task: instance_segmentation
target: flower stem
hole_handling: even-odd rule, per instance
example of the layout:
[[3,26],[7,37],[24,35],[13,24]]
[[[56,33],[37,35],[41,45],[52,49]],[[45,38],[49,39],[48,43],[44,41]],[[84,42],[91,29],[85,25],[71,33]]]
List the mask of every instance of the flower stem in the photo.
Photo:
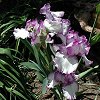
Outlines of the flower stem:
[[91,34],[90,32],[89,42],[91,42],[91,38],[94,31],[95,27],[99,14],[100,13],[97,13],[93,24],[93,28]]

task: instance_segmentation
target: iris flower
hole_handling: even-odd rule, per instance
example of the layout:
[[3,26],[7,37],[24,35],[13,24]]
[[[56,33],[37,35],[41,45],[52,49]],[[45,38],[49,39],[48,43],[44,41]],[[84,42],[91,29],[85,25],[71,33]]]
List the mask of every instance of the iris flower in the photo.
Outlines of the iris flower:
[[67,40],[66,38],[67,45],[60,45],[60,50],[63,54],[71,56],[81,56],[83,58],[83,62],[84,61],[86,66],[90,65],[91,63],[92,65],[92,61],[88,60],[86,56],[87,55],[88,55],[90,49],[90,45],[85,36],[83,35],[84,36],[79,36],[77,32],[72,31],[70,32],[66,35]]
[[64,36],[67,32],[68,33],[69,26],[70,24],[69,20],[65,19],[62,19],[63,15],[64,17],[64,12],[63,11],[59,11],[53,12],[55,11],[50,11],[51,6],[50,5],[49,3],[45,4],[40,10],[40,14],[43,14],[47,17],[46,18],[44,21],[44,25],[48,31],[49,32],[48,36],[49,34],[52,38],[56,33],[59,37],[60,35],[57,34],[63,34]]
[[45,4],[40,10],[40,14],[44,14],[46,17],[46,19],[54,21],[57,20],[55,21],[60,21],[62,19],[60,18],[64,16],[64,11],[59,11],[53,12],[55,11],[50,11],[51,6],[50,5],[49,3]]
[[47,87],[50,88],[55,88],[53,87],[59,84],[61,84],[63,93],[66,98],[72,100],[76,98],[75,94],[78,90],[78,85],[76,81],[76,76],[74,72],[77,68],[78,64],[78,61],[76,57],[72,57],[66,56],[58,52],[57,52],[54,59],[53,60],[55,64],[55,68],[54,68],[55,70],[51,73],[49,74],[48,78],[50,82]]

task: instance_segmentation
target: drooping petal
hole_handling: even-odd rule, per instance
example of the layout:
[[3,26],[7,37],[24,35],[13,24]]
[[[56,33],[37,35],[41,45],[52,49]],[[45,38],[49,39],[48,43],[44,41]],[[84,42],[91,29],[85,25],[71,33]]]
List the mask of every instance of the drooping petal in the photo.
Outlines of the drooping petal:
[[48,77],[49,83],[47,87],[50,88],[54,88],[54,86],[58,84],[55,80],[54,77],[54,72],[53,72],[49,74]]
[[89,60],[88,60],[86,56],[84,55],[82,55],[83,61],[84,61],[86,66],[88,66],[94,62]]
[[69,73],[67,74],[71,73],[76,70],[78,65],[78,61],[76,57],[75,56],[69,57],[71,56],[66,56],[58,52],[57,52],[54,59],[53,60],[55,64],[55,65],[59,71],[61,71],[63,73]]
[[64,83],[65,74],[57,70],[54,72],[54,80],[60,84],[60,83]]
[[76,78],[75,73],[71,73],[69,74],[65,74],[64,79],[63,86],[66,86],[72,84],[74,81],[75,83]]
[[71,84],[64,87],[62,87],[64,96],[69,100],[73,100],[76,99],[76,94],[75,94],[78,90],[78,84],[75,82]]
[[51,11],[50,10],[51,7],[49,3],[45,4],[40,10],[40,14],[46,14]]
[[15,28],[13,33],[15,37],[15,39],[21,38],[24,39],[28,37],[29,37],[29,32],[23,28],[19,29],[18,27],[16,30]]

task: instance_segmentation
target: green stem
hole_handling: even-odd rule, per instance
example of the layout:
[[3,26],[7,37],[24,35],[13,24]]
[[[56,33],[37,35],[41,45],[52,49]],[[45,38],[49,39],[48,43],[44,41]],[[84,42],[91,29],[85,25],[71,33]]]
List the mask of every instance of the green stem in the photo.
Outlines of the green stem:
[[19,38],[16,42],[16,46],[15,48],[16,52],[15,55],[16,57],[17,53],[19,46],[20,40]]
[[90,33],[89,42],[91,42],[91,38],[94,31],[95,27],[99,14],[98,12],[96,15],[96,16],[95,20],[94,20],[92,32]]
[[12,93],[10,91],[10,100],[12,100]]
[[16,97],[15,95],[15,100],[17,100]]

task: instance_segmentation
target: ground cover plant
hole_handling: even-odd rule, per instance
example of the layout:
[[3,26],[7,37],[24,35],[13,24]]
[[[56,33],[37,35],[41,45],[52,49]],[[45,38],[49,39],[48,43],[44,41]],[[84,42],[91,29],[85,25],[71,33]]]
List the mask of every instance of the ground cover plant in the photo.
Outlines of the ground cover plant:
[[[7,1],[1,1],[0,24],[0,100],[47,100],[45,99],[54,100],[75,100],[73,99],[80,100],[98,100],[100,97],[100,88],[99,84],[100,80],[99,76],[100,74],[99,60],[100,62],[99,53],[100,48],[99,45],[100,39],[99,28],[96,26],[99,20],[100,10],[100,2],[92,0],[91,1],[85,0],[86,1],[81,0],[77,2],[73,0],[69,1],[63,0],[39,0],[35,1],[29,0],[18,0],[12,1],[8,2],[12,4],[6,8]],[[89,28],[85,25],[83,28],[83,20],[76,18],[80,11],[77,10],[80,8],[84,11],[85,7],[82,9],[81,6],[84,5],[88,6],[90,4],[94,4],[92,13],[96,14],[94,20],[92,19],[91,23],[88,22]],[[96,86],[95,90],[95,94],[91,93],[91,90],[86,93],[87,89],[86,86]],[[45,94],[49,92],[54,97],[49,97],[45,98]],[[41,87],[38,87],[34,81],[38,81],[38,85]],[[38,93],[34,90],[38,90],[38,88],[40,92]],[[62,8],[59,8],[59,4],[62,5]],[[69,7],[63,7],[64,4]],[[31,73],[34,76],[30,77]],[[91,94],[93,97],[88,96]],[[44,95],[44,98],[40,97]],[[81,18],[84,18],[83,15]],[[84,87],[83,84],[86,84]]]

